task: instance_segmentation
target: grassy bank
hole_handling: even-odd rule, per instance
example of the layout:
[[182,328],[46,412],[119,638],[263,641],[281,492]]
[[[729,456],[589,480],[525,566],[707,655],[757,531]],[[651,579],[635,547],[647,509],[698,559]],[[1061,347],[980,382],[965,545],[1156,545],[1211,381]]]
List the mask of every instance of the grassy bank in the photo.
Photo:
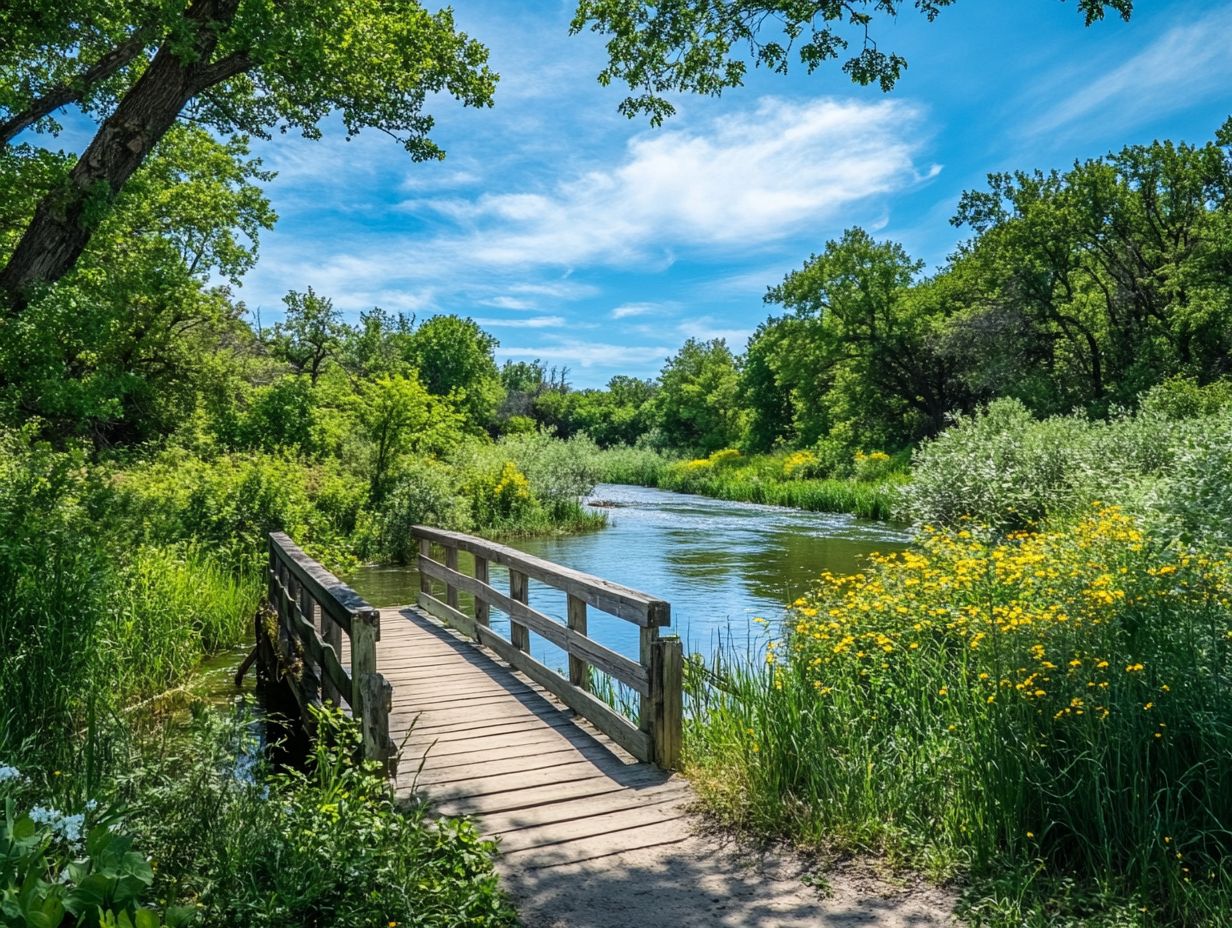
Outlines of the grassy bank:
[[964,914],[977,926],[1206,926],[1232,920],[1232,688],[1232,559],[1229,555],[1226,494],[1214,490],[1232,480],[1232,418],[1224,408],[1179,416],[1153,408],[1106,424],[1069,416],[1037,423],[1011,402],[962,422],[922,451],[906,499],[925,526],[913,551],[871,560],[864,572],[850,577],[823,576],[814,590],[788,607],[784,623],[758,654],[721,654],[710,671],[694,665],[688,681],[692,713],[686,740],[688,768],[709,808],[729,825],[841,854],[875,853],[963,887]]
[[890,520],[898,515],[900,489],[908,480],[904,461],[876,452],[836,463],[824,461],[810,451],[747,456],[729,448],[705,458],[682,460],[649,449],[615,448],[602,451],[596,460],[601,481],[646,486],[728,500],[789,507],[808,511],[850,513],[862,518]]
[[[23,907],[17,924],[216,925],[504,925],[513,923],[492,871],[494,848],[463,821],[432,821],[420,810],[396,808],[381,776],[347,762],[352,734],[342,723],[302,778],[258,768],[239,777],[242,729],[211,724],[207,713],[188,731],[148,699],[183,682],[206,656],[245,640],[261,597],[260,569],[266,532],[283,529],[337,570],[366,558],[397,560],[416,521],[490,532],[560,531],[603,524],[576,502],[589,478],[580,447],[531,436],[514,445],[476,445],[446,457],[403,460],[381,497],[343,462],[264,452],[199,453],[175,447],[123,462],[99,462],[5,431],[0,437],[0,787],[0,899]],[[124,892],[93,900],[90,888],[102,879],[124,880]]]

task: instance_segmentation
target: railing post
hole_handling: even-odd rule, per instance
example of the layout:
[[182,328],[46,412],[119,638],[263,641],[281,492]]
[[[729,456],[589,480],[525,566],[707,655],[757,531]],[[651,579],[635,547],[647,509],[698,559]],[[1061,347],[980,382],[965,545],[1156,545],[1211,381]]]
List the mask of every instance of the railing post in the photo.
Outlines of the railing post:
[[[656,717],[656,705],[659,699],[660,674],[656,672],[656,662],[658,655],[656,645],[659,634],[658,626],[642,626],[639,630],[639,662],[647,669],[648,677],[649,693],[641,697],[639,704],[639,729],[647,735],[653,751],[654,739],[654,721]],[[654,758],[643,758],[649,760]]]
[[[585,601],[569,593],[567,601],[567,624],[569,629],[584,637],[587,636],[588,629],[587,614],[587,605]],[[570,681],[573,685],[585,689],[589,689],[588,663],[570,653],[568,660]]]
[[[420,592],[430,595],[432,594],[431,578],[421,570],[420,573]],[[419,541],[419,553],[422,558],[431,558],[431,542],[427,539],[421,538]]]
[[[509,572],[510,594],[511,598],[523,604],[528,604],[528,578],[526,574],[510,568]],[[510,624],[510,640],[514,647],[523,652],[529,652],[530,647],[529,630],[526,626],[515,621],[511,617]]]
[[[488,626],[490,622],[490,606],[481,596],[475,596],[474,601],[474,613],[476,621],[479,625]],[[487,559],[476,555],[474,559],[474,577],[485,584],[489,583],[490,576],[489,569],[489,563]]]
[[[458,548],[449,545],[445,550],[445,566],[454,571],[458,571]],[[458,591],[452,583],[446,582],[446,601],[449,606],[454,609],[458,609],[459,603]]]
[[352,715],[360,722],[363,735],[364,756],[369,759],[382,759],[383,745],[378,726],[383,723],[380,698],[374,687],[377,682],[376,659],[376,643],[379,637],[380,612],[374,609],[366,609],[355,612],[352,619],[351,640],[351,674],[353,690]]
[[657,697],[655,703],[654,738],[655,764],[666,770],[679,768],[683,734],[683,653],[682,642],[677,636],[656,640],[655,647],[657,654],[654,662],[658,675]]

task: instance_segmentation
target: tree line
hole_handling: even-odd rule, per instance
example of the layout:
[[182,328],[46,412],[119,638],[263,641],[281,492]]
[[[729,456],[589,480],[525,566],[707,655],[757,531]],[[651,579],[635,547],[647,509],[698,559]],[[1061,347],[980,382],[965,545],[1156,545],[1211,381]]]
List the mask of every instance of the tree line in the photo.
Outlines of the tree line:
[[1205,386],[1232,371],[1232,120],[1202,145],[1159,141],[1076,163],[1069,170],[1000,172],[962,196],[952,223],[970,233],[942,268],[930,273],[898,243],[878,240],[864,229],[849,229],[767,291],[764,300],[777,311],[760,325],[740,355],[722,340],[690,340],[668,361],[656,382],[613,381],[608,390],[541,394],[534,406],[539,421],[563,431],[588,430],[600,443],[645,439],[671,447],[706,452],[737,445],[753,452],[833,441],[853,449],[901,449],[940,432],[953,417],[1004,396],[1016,398],[1039,417],[1080,411],[1096,418],[1135,407],[1142,392],[1171,377],[1186,377]]

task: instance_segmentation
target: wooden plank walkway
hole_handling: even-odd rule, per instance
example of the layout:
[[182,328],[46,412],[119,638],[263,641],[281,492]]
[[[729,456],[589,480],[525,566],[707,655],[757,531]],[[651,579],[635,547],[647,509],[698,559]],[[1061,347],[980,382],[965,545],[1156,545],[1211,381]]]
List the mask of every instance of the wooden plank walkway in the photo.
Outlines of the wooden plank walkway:
[[395,745],[403,745],[396,787],[405,794],[417,787],[442,813],[474,816],[487,834],[500,838],[505,866],[525,869],[583,861],[679,841],[682,835],[661,826],[683,818],[691,795],[686,781],[634,758],[539,686],[414,606],[383,610],[377,664],[394,688],[389,732]]
[[425,794],[442,814],[469,814],[502,847],[498,868],[526,928],[856,928],[941,928],[952,925],[950,900],[937,891],[895,888],[864,875],[830,874],[828,895],[807,886],[807,863],[791,855],[756,850],[702,831],[688,811],[694,797],[686,780],[636,759],[538,685],[417,607],[382,609],[377,664],[393,688],[390,728],[394,743],[403,746],[396,787],[402,795]]
[[[694,796],[685,780],[666,771],[678,766],[682,729],[682,656],[680,639],[659,634],[671,622],[668,602],[474,536],[416,525],[421,583],[417,605],[377,611],[280,533],[270,534],[269,611],[256,614],[258,677],[267,695],[311,725],[311,708],[325,699],[342,704],[361,720],[365,756],[387,764],[400,752],[396,786],[403,795],[423,794],[444,814],[469,815],[501,845],[498,867],[525,928],[850,928],[937,928],[950,923],[951,902],[933,891],[903,893],[865,875],[826,874],[831,893],[824,898],[808,885],[808,863],[796,855],[759,851],[702,831],[688,813]],[[588,609],[638,625],[639,661],[617,654],[588,636]],[[640,693],[640,718],[635,725],[590,693],[590,670],[599,671]],[[531,578],[567,594],[566,624],[528,605]],[[535,661],[527,651],[532,631],[568,653],[568,676]],[[491,607],[511,617],[508,639],[487,624]],[[493,564],[507,570],[508,595],[489,584]],[[474,597],[473,611],[461,612],[460,589]],[[443,561],[432,558],[434,544],[444,549]],[[462,573],[464,552],[474,573]],[[441,598],[434,594],[434,581],[445,586]]]

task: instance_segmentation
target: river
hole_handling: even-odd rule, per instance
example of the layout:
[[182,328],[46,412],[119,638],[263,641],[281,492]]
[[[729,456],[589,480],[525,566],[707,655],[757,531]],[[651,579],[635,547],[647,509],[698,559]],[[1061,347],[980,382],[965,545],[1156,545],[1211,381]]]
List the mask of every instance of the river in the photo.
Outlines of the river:
[[[741,649],[762,631],[751,619],[762,616],[772,623],[782,616],[783,606],[808,589],[823,569],[838,574],[855,572],[869,553],[899,550],[907,546],[910,536],[899,528],[846,515],[814,513],[623,485],[599,485],[586,502],[608,513],[608,527],[591,533],[512,540],[511,546],[561,564],[630,586],[672,603],[673,630],[685,640],[686,651],[710,656],[721,641]],[[418,573],[413,567],[364,567],[347,581],[375,606],[413,603],[418,592]],[[637,628],[628,622],[591,610],[588,634],[598,641],[635,659],[638,652]],[[532,581],[529,600],[535,608],[564,621],[565,595]],[[564,654],[537,636],[532,636],[532,655],[552,667],[563,667]],[[492,626],[507,636],[508,618],[493,610]],[[493,566],[491,584],[504,589],[508,575]],[[474,568],[464,554],[459,567],[468,572]]]

